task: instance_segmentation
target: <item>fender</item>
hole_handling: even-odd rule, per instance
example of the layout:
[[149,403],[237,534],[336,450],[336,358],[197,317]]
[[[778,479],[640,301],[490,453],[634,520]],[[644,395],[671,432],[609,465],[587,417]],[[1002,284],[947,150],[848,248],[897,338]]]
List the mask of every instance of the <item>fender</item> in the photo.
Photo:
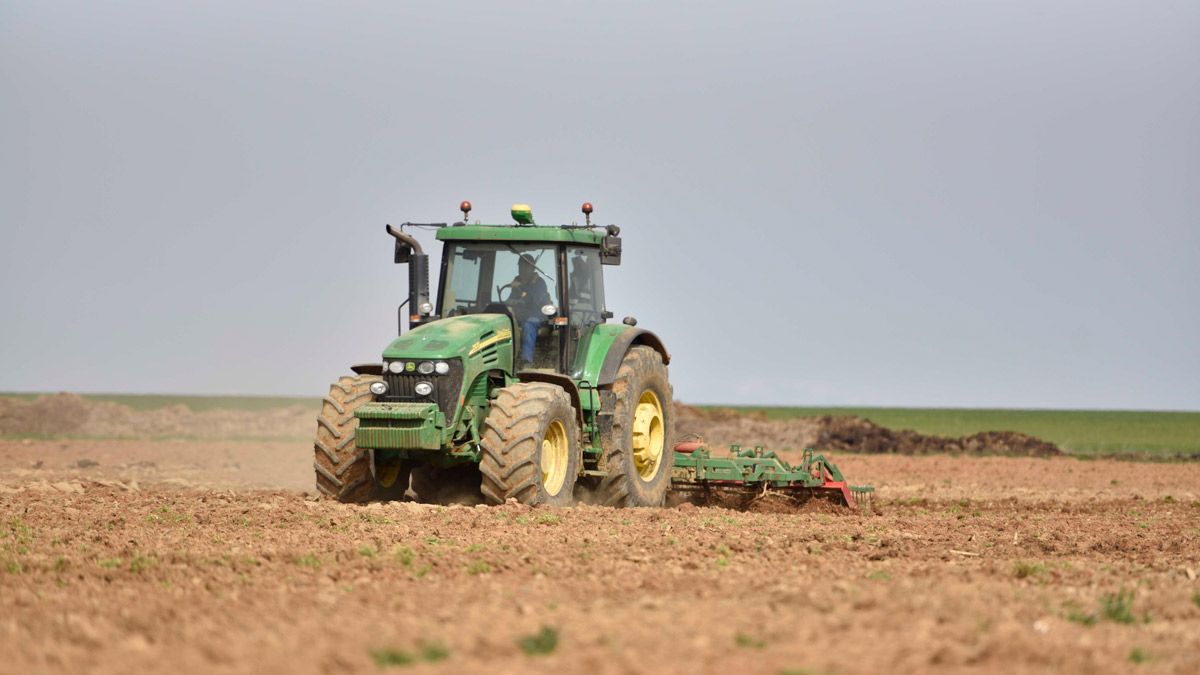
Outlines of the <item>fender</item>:
[[350,366],[353,373],[360,375],[368,375],[383,376],[384,372],[382,363],[361,363]]
[[551,372],[531,371],[520,371],[515,375],[520,382],[539,382],[553,384],[561,387],[569,394],[572,406],[576,413],[577,421],[582,430],[584,422],[580,393],[576,384],[569,376]]
[[650,330],[633,327],[619,334],[609,348],[598,376],[597,385],[601,387],[610,385],[614,382],[618,370],[629,348],[635,345],[643,345],[651,347],[661,355],[665,365],[670,363],[670,355],[660,338]]

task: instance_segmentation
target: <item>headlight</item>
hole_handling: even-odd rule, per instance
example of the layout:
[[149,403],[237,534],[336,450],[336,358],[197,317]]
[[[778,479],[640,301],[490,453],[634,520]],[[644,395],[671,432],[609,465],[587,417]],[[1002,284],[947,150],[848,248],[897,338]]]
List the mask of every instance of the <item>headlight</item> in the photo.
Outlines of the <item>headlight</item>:
[[404,367],[404,363],[401,361],[393,361],[388,364],[388,370],[395,374],[399,374],[403,371]]
[[552,316],[556,314],[558,310],[555,305],[550,304],[542,306],[541,310],[542,314],[546,316]]
[[421,304],[419,308],[422,314],[427,315],[431,314],[433,310],[433,307],[431,303],[426,302]]
[[417,370],[418,374],[426,375],[433,374],[435,367],[433,362],[425,361],[427,362],[422,362],[418,365]]
[[421,396],[425,396],[429,395],[432,391],[432,385],[427,382],[420,382],[415,385],[414,390],[416,394]]
[[371,382],[369,386],[370,392],[377,396],[380,396],[386,393],[388,389],[386,382],[382,381]]
[[448,373],[450,369],[448,362],[440,361],[435,364],[435,372],[440,375],[444,375]]

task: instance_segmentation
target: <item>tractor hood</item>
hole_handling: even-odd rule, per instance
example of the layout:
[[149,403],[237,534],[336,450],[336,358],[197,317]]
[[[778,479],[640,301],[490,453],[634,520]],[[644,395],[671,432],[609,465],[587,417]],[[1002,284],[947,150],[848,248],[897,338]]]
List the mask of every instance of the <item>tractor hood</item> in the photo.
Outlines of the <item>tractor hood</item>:
[[384,359],[415,358],[439,359],[466,358],[485,351],[490,347],[512,343],[512,329],[510,321],[504,314],[480,314],[451,317],[424,324],[397,338],[384,350]]

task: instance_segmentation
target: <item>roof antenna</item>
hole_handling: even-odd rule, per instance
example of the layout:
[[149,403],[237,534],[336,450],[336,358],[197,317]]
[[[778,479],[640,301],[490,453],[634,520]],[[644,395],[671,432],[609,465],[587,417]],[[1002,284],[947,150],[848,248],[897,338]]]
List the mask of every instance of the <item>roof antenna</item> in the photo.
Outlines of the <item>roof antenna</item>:
[[584,202],[581,209],[582,213],[585,215],[585,219],[586,227],[591,227],[590,216],[593,211],[593,205],[589,202]]

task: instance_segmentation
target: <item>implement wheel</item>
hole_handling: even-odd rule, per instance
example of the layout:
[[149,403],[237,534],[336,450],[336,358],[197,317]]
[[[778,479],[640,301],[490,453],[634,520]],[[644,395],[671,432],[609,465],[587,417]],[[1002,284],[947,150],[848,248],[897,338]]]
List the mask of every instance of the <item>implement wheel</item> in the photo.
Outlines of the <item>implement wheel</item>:
[[543,504],[562,506],[571,504],[580,460],[576,415],[569,396],[560,386],[544,383],[520,383],[499,390],[485,421],[481,445],[482,453],[479,468],[482,475],[481,491],[489,503],[501,504],[511,497],[528,505]]
[[375,399],[369,388],[371,383],[380,380],[378,376],[358,375],[343,377],[330,387],[330,393],[323,399],[322,409],[317,419],[317,431],[314,443],[314,466],[317,489],[323,494],[342,502],[364,502],[370,499],[401,499],[408,486],[411,465],[396,459],[382,460],[377,463],[375,475],[372,475],[372,455],[368,450],[358,450],[355,440],[358,421],[353,410]]
[[670,484],[674,455],[669,443],[673,435],[673,403],[667,368],[658,352],[650,347],[638,345],[629,349],[622,362],[613,385],[615,404],[611,431],[602,438],[607,476],[601,478],[598,490],[602,503],[612,506],[663,506]]

